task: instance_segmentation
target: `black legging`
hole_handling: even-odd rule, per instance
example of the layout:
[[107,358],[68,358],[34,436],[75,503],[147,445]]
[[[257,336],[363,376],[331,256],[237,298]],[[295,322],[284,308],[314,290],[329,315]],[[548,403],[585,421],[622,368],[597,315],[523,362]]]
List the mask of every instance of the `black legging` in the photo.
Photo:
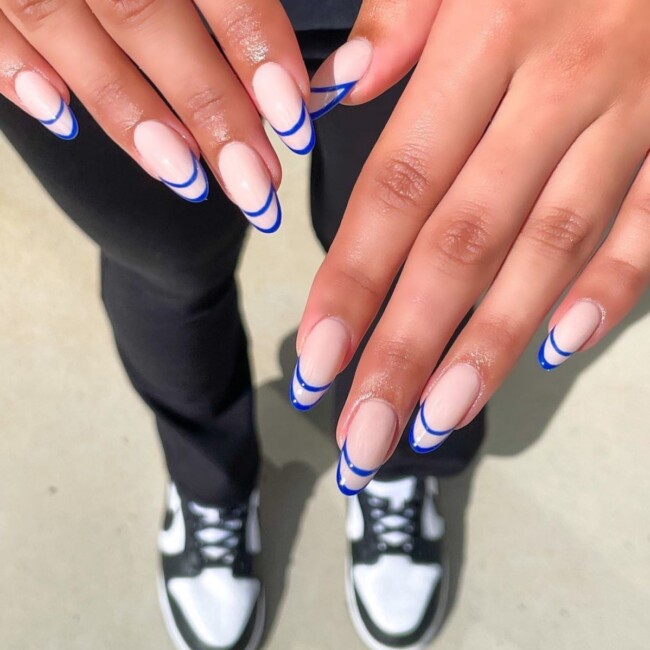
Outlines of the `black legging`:
[[[255,484],[259,466],[259,454],[252,417],[253,405],[246,336],[240,318],[234,274],[248,224],[213,181],[208,202],[188,204],[146,174],[105,135],[79,103],[73,100],[81,135],[72,142],[61,142],[5,99],[0,101],[0,128],[60,207],[101,247],[102,295],[122,361],[134,387],[154,412],[171,477],[189,498],[221,506],[245,498]],[[338,109],[316,123],[317,143],[313,153],[311,177],[311,202],[313,226],[325,250],[333,240],[357,176],[402,91],[403,83],[364,107]],[[475,455],[484,435],[483,414],[434,454],[419,456],[403,443],[382,471],[383,475],[409,473],[447,475],[461,471]],[[336,383],[336,403],[341,409],[356,366],[356,359]]]

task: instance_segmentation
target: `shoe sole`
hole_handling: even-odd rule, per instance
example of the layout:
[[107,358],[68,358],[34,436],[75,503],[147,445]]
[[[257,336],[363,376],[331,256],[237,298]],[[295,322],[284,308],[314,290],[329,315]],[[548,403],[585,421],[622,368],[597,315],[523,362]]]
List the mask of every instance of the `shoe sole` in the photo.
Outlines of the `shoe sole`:
[[[171,608],[167,591],[161,569],[159,569],[157,576],[157,589],[159,602],[166,629],[174,645],[177,650],[196,650],[189,647],[182,636],[176,625]],[[246,650],[257,650],[262,639],[265,623],[265,597],[264,590],[262,588],[256,606],[256,617],[251,637],[245,649]]]
[[427,629],[418,643],[408,646],[389,646],[381,643],[374,638],[366,628],[358,608],[353,584],[351,560],[348,553],[345,564],[345,590],[348,609],[355,631],[368,648],[372,650],[422,650],[432,641],[439,631],[446,614],[449,594],[449,562],[446,553],[443,558],[443,574],[440,588],[441,590],[439,604],[431,624]]

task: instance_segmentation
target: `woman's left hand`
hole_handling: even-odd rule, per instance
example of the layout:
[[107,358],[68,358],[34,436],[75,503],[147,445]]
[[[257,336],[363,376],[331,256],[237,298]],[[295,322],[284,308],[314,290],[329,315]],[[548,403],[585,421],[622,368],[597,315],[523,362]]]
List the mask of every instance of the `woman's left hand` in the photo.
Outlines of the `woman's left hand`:
[[[419,398],[420,408],[410,432],[413,450],[426,453],[439,447],[452,431],[468,424],[500,386],[540,324],[568,286],[572,286],[551,318],[548,338],[541,345],[538,361],[549,371],[578,351],[595,346],[631,309],[647,287],[650,277],[650,82],[650,11],[647,0],[482,0],[443,0],[415,73],[358,180],[337,237],[315,279],[298,334],[299,361],[292,385],[292,398],[298,409],[312,406],[353,355],[403,265],[403,271],[387,307],[364,352],[338,426],[337,439],[343,448],[338,475],[339,488],[348,495],[362,489],[390,456]],[[480,305],[442,361],[444,348],[467,312],[483,296]]]

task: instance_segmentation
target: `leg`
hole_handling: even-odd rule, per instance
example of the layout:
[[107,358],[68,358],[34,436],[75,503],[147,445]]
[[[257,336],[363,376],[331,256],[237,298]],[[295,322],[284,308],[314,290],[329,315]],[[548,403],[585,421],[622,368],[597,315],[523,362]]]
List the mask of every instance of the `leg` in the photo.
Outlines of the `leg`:
[[[340,107],[315,123],[317,134],[317,143],[312,160],[311,189],[311,205],[314,228],[321,243],[327,251],[335,236],[354,185],[363,165],[386,123],[406,84],[405,80],[369,104],[352,108]],[[409,447],[407,436],[403,436],[395,453],[378,474],[380,478],[410,474],[443,476],[460,472],[469,464],[476,454],[484,437],[484,413],[480,413],[473,423],[451,438],[435,454],[423,455],[415,454]],[[346,399],[364,344],[347,369],[339,376],[334,387],[337,413],[341,410]]]
[[120,354],[134,387],[155,413],[171,477],[188,497],[217,506],[246,498],[255,483],[259,460],[252,422],[252,394],[248,364],[246,339],[237,306],[237,291],[233,275],[247,226],[239,213],[215,186],[208,203],[187,204],[143,172],[105,136],[80,104],[73,106],[80,123],[80,138],[71,142],[59,141],[0,97],[0,127],[60,207],[102,248],[102,293]]

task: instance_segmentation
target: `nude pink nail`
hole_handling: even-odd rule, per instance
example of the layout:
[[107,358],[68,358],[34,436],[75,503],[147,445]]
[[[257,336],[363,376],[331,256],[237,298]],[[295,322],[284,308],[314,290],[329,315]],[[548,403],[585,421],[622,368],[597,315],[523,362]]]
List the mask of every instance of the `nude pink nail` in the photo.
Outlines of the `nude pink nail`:
[[361,38],[355,38],[345,43],[326,59],[317,71],[311,81],[311,94],[308,107],[312,120],[317,119],[336,107],[348,94],[369,69],[372,58],[373,49],[369,41]]
[[153,171],[163,183],[180,196],[190,202],[203,202],[207,197],[209,189],[208,178],[201,164],[190,148],[180,135],[172,128],[156,120],[147,120],[138,124],[134,131],[134,145],[149,169]]
[[309,333],[302,347],[300,356],[296,364],[290,388],[290,401],[297,410],[307,410],[313,407],[324,395],[340,370],[350,344],[350,336],[348,330],[342,322],[334,318],[325,318],[317,323]]
[[278,197],[267,169],[259,155],[249,146],[241,142],[231,142],[224,147],[219,155],[218,168],[226,191],[255,228],[264,233],[272,233],[277,231],[281,224],[282,212]]
[[603,311],[601,307],[590,301],[585,300],[576,303],[565,313],[540,346],[538,354],[538,361],[541,367],[546,370],[553,370],[566,361],[586,343],[593,335],[601,324],[603,317]]
[[353,496],[365,488],[385,461],[387,455],[395,436],[398,422],[397,416],[392,406],[382,400],[368,399],[359,405],[349,426],[347,436],[341,451],[337,469],[337,484],[341,492],[347,496]]
[[427,453],[441,446],[465,416],[478,397],[481,389],[482,383],[480,376],[474,367],[466,364],[457,364],[449,368],[437,382],[420,407],[411,427],[410,434],[410,443],[413,450],[419,453]]
[[311,152],[315,143],[315,132],[301,93],[296,83],[286,70],[280,64],[269,62],[259,67],[255,73],[252,82],[253,90],[261,112],[289,149],[300,155],[305,155]]
[[78,125],[75,115],[54,86],[42,76],[34,71],[27,70],[17,74],[14,80],[14,87],[16,94],[27,112],[35,118],[57,137],[63,140],[72,140],[78,135]]

